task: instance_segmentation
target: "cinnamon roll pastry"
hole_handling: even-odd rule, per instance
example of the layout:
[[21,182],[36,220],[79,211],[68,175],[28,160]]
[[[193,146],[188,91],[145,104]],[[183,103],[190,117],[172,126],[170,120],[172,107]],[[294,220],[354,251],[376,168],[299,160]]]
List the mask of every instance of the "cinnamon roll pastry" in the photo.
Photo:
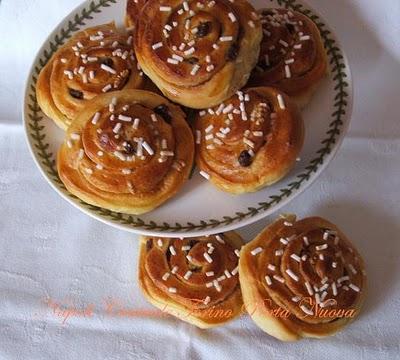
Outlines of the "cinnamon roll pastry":
[[274,88],[260,87],[239,91],[229,99],[216,107],[198,112],[195,123],[196,148],[196,162],[201,174],[219,188],[227,192],[238,194],[255,191],[267,185],[275,183],[287,174],[294,164],[303,145],[304,133],[302,118],[296,106],[287,95]]
[[242,300],[238,278],[238,256],[242,241],[239,235],[233,232],[229,232],[222,235],[181,239],[171,238],[141,237],[139,261],[139,284],[146,298],[156,307],[187,322],[202,328],[209,328],[223,324],[239,315],[242,310]]
[[366,280],[363,260],[349,240],[335,225],[324,219],[317,217],[307,218],[297,221],[295,216],[289,216],[278,220],[266,228],[252,241],[242,248],[239,264],[240,282],[245,306],[252,318],[261,329],[280,340],[291,341],[306,337],[320,338],[331,335],[340,330],[357,316],[365,296]]
[[278,88],[293,98],[299,107],[303,107],[308,103],[322,78],[328,73],[327,58],[323,43],[318,28],[311,19],[300,13],[285,9],[263,9],[258,11],[261,19],[263,34],[258,62],[256,67],[252,73],[249,83],[252,86],[272,86]]
[[128,29],[135,29],[136,25],[136,22],[144,5],[149,1],[147,0],[127,0],[126,11],[125,20],[125,24]]
[[134,55],[132,48],[133,39],[131,35],[119,32],[113,22],[84,30],[77,33],[62,47],[55,53],[40,73],[36,88],[38,102],[43,112],[49,117],[54,120],[59,127],[66,129],[77,115],[81,111],[86,107],[87,101],[98,95],[116,90],[140,88],[142,84],[142,73]]
[[147,212],[157,207],[173,196],[180,189],[187,179],[192,168],[194,149],[192,132],[185,120],[184,114],[178,106],[172,104],[162,97],[153,93],[141,90],[124,90],[101,95],[86,103],[85,109],[80,113],[68,129],[65,140],[59,150],[57,163],[59,176],[69,191],[87,203],[115,211],[132,214],[139,214]]
[[203,108],[216,105],[228,98],[244,85],[257,61],[262,33],[258,16],[252,6],[245,0],[230,1],[226,0],[160,1],[148,1],[143,8],[137,24],[137,30],[135,34],[135,49],[137,58],[143,70],[169,99],[180,104],[193,108]]

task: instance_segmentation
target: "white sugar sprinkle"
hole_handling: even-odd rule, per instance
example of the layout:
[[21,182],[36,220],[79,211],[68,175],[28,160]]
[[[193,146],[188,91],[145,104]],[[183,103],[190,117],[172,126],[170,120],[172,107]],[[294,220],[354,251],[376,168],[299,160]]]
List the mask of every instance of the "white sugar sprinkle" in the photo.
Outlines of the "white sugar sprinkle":
[[192,273],[193,272],[189,270],[185,273],[184,278],[186,280],[187,280],[191,277]]
[[263,248],[262,247],[258,247],[256,248],[252,250],[251,249],[251,254],[254,256],[263,251]]
[[167,290],[171,293],[176,293],[177,291],[178,290],[174,287],[171,287]]
[[286,273],[294,280],[297,282],[299,281],[299,279],[297,275],[290,269],[286,269]]
[[276,250],[275,252],[275,256],[282,256],[283,255],[283,251],[281,248],[280,250]]
[[360,288],[354,284],[350,283],[352,284],[349,284],[349,288],[350,288],[355,291],[358,292],[360,292]]
[[276,266],[272,264],[268,264],[267,268],[272,271],[275,271],[276,270]]
[[105,64],[101,64],[101,68],[106,71],[112,74],[116,74],[116,71],[112,68],[109,66]]
[[170,12],[172,8],[169,6],[160,6],[159,9],[161,12]]
[[215,236],[217,241],[222,244],[225,244],[225,242],[220,235],[217,235]]
[[305,286],[310,296],[312,296],[314,293],[312,288],[309,282],[305,282]]
[[288,241],[284,238],[280,238],[280,242],[285,245],[289,244],[288,243]]
[[324,244],[322,245],[316,246],[316,250],[319,251],[324,250],[328,248],[328,244]]
[[286,108],[284,100],[282,95],[280,94],[278,94],[277,97],[278,102],[281,109],[285,109]]
[[353,265],[351,264],[348,265],[349,268],[353,274],[357,274],[357,272]]
[[102,92],[106,92],[110,90],[112,87],[112,85],[111,84],[107,84],[107,85],[103,87]]
[[196,73],[197,73],[200,68],[200,65],[196,64],[195,64],[192,69],[190,73],[193,77]]
[[208,305],[211,300],[210,296],[207,296],[203,301],[204,304],[207,305]]
[[226,42],[234,40],[233,39],[233,37],[231,36],[222,36],[218,39],[222,42]]
[[301,41],[305,41],[310,39],[310,36],[308,35],[304,35],[306,36],[302,36],[298,39]]
[[301,262],[301,258],[296,254],[294,254],[294,253],[289,256],[294,260],[298,262]]
[[334,296],[337,296],[338,293],[336,284],[334,281],[331,285],[332,289],[332,292]]
[[175,256],[176,255],[176,251],[173,245],[170,245],[169,248],[170,253]]
[[114,126],[113,131],[114,133],[118,133],[120,130],[122,126],[122,124],[120,123],[118,123]]
[[202,176],[206,179],[209,180],[210,179],[210,175],[204,171],[201,171],[199,172],[201,176]]
[[211,277],[214,276],[214,272],[213,271],[209,271],[205,273],[207,277]]
[[280,38],[279,42],[282,46],[287,47],[289,46],[288,43],[281,39]]
[[132,117],[127,116],[122,114],[121,113],[118,117],[119,120],[123,121],[128,122],[132,121]]
[[152,49],[155,50],[162,47],[163,45],[163,43],[161,42],[157,42],[159,43],[156,43],[152,45]]
[[284,278],[278,275],[273,275],[273,278],[281,283],[284,283],[285,282]]
[[171,273],[167,272],[162,276],[162,280],[166,281],[170,276],[170,274]]
[[285,65],[285,74],[286,78],[291,78],[291,71],[289,65]]
[[196,144],[200,144],[201,142],[201,134],[200,130],[196,130]]
[[205,259],[206,259],[208,263],[212,263],[213,261],[209,254],[208,254],[206,251],[203,255]]
[[266,282],[268,286],[272,285],[272,281],[270,277],[271,276],[266,275],[265,278]]
[[228,12],[229,19],[230,17],[231,22],[233,22],[233,23],[237,21],[235,20],[237,20],[235,16],[231,11],[229,14]]
[[81,160],[83,159],[84,155],[84,151],[81,147],[81,149],[79,149],[78,155],[78,159]]

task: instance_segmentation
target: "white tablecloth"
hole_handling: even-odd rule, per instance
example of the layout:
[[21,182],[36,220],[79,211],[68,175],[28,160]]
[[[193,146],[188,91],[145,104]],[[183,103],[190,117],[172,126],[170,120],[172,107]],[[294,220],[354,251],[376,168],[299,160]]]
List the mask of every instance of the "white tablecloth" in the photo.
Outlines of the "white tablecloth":
[[[354,78],[355,92],[354,114],[349,132],[337,157],[316,183],[283,210],[305,216],[317,213],[337,223],[353,240],[365,257],[369,279],[369,293],[361,317],[336,336],[321,341],[307,340],[296,343],[281,343],[260,331],[246,315],[226,326],[205,332],[172,318],[158,319],[143,310],[152,310],[139,292],[136,278],[137,236],[104,225],[84,215],[61,199],[44,180],[30,157],[21,125],[21,107],[23,84],[35,53],[52,29],[81,0],[3,0],[0,4],[0,359],[162,359],[259,358],[286,359],[297,358],[390,359],[399,358],[400,306],[399,256],[400,252],[400,113],[400,2],[396,0],[314,0],[310,3],[325,16],[336,31],[349,57]],[[86,317],[72,315],[64,323],[56,303],[87,310]],[[269,221],[265,220],[240,231],[248,241]],[[115,305],[112,311],[105,306],[112,301]],[[50,298],[54,304],[44,304],[45,298]],[[125,309],[124,315],[115,309]],[[141,310],[135,314],[126,310]]]

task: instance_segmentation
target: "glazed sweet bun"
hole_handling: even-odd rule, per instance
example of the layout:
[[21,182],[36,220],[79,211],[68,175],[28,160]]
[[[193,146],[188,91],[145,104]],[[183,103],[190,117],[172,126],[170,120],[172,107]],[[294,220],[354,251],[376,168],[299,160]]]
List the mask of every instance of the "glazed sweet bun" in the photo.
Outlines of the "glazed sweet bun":
[[195,123],[196,155],[196,162],[201,174],[219,188],[224,191],[236,194],[256,191],[265,186],[273,184],[285,176],[293,166],[302,148],[304,140],[304,128],[302,118],[297,107],[288,96],[274,88],[260,87],[240,91],[229,99],[218,106],[197,112]]
[[128,29],[133,30],[135,29],[137,20],[139,18],[141,11],[144,6],[149,0],[127,0],[125,19],[125,24]]
[[79,31],[64,45],[54,54],[50,60],[40,72],[36,88],[38,102],[43,112],[54,121],[61,128],[65,130],[79,113],[86,107],[87,101],[101,94],[118,90],[140,88],[143,84],[143,74],[136,61],[132,47],[133,41],[132,35],[120,32],[113,22]]
[[337,226],[319,217],[311,217],[296,221],[295,215],[277,220],[266,228],[252,241],[241,249],[239,265],[240,281],[245,306],[255,323],[267,333],[281,340],[291,341],[306,337],[320,338],[335,334],[359,315],[366,291],[366,278],[363,260],[350,241]]
[[73,194],[85,202],[111,210],[131,214],[139,214],[147,212],[157,207],[177,193],[188,178],[193,163],[194,147],[192,132],[185,119],[185,115],[178,106],[172,104],[164,98],[153,93],[141,90],[124,90],[101,95],[86,103],[85,109],[79,114],[66,133],[66,137],[58,153],[57,164],[59,176],[68,190]]
[[141,237],[139,260],[139,285],[146,298],[155,306],[163,311],[201,328],[209,328],[224,324],[237,316],[241,313],[243,304],[238,279],[238,256],[242,241],[238,234],[231,232],[214,236],[179,239],[173,238]]
[[138,20],[135,36],[135,49],[138,60],[142,69],[160,89],[166,97],[175,102],[191,108],[204,108],[218,104],[231,96],[246,83],[251,71],[257,62],[261,37],[261,26],[256,13],[252,6],[245,0],[229,1],[225,0],[173,1],[158,1],[154,0],[146,3]]
[[313,21],[301,13],[285,9],[261,9],[259,13],[262,25],[263,35],[258,63],[250,78],[249,85],[254,86],[272,86],[278,88],[293,98],[300,108],[304,107],[310,100],[313,94],[317,89],[320,82],[326,75],[328,71],[327,57],[319,30]]

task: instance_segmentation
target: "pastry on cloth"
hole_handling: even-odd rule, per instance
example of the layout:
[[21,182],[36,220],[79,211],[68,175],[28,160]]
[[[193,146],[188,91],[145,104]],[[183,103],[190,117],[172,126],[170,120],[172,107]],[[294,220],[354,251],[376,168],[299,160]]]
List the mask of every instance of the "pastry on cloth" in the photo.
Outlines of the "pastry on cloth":
[[79,31],[58,50],[40,72],[36,88],[37,99],[42,111],[56,123],[62,129],[66,130],[75,117],[86,107],[87,101],[98,95],[116,90],[140,88],[143,83],[143,77],[133,52],[133,36],[120,32],[113,22]]
[[239,91],[233,96],[218,106],[199,111],[195,122],[196,162],[201,174],[219,188],[224,191],[237,194],[256,191],[265,186],[275,183],[286,175],[293,166],[302,148],[304,139],[303,120],[295,103],[286,95],[277,89],[265,87],[259,87]]
[[209,328],[224,324],[237,316],[241,313],[243,304],[238,279],[238,260],[239,250],[242,245],[242,240],[239,235],[234,232],[229,232],[224,234],[183,239],[175,238],[141,237],[139,260],[139,285],[145,296],[152,304],[161,310],[201,328]]
[[306,337],[321,338],[338,332],[358,315],[365,296],[366,288],[366,278],[363,260],[351,242],[337,226],[320,217],[311,217],[299,220],[293,215],[277,220],[266,228],[252,241],[241,249],[239,265],[240,282],[245,305],[251,317],[261,329],[280,340],[291,341]]
[[181,109],[161,96],[144,90],[122,90],[101,95],[86,103],[85,109],[80,113],[68,129],[65,139],[59,151],[57,164],[59,176],[69,191],[87,203],[115,211],[132,214],[139,214],[147,212],[157,207],[176,194],[187,180],[191,170],[194,156],[194,146],[192,132]]
[[258,63],[252,74],[249,82],[249,86],[272,86],[278,88],[293,98],[300,108],[304,107],[310,100],[313,94],[317,89],[320,82],[326,75],[328,71],[327,57],[319,30],[313,21],[301,13],[285,9],[261,9],[259,13],[262,25],[263,33]]
[[137,23],[135,34],[135,47],[136,55],[142,69],[170,100],[191,108],[204,108],[218,104],[231,96],[246,83],[251,71],[257,62],[262,34],[258,16],[252,6],[246,0],[218,0],[180,1],[149,1],[143,8]]

